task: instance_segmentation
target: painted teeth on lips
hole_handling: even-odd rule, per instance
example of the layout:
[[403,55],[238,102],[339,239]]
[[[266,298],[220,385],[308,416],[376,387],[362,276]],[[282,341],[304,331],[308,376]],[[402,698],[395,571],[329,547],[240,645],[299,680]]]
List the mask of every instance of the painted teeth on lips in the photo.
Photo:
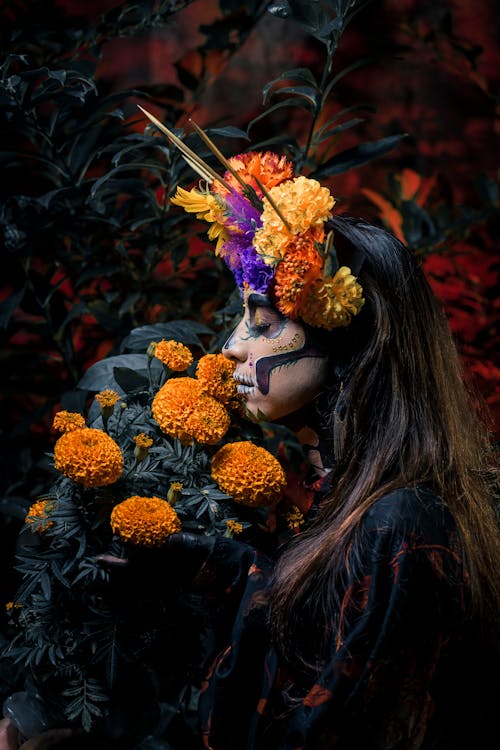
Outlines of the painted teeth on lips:
[[253,381],[249,378],[243,377],[239,375],[235,375],[233,376],[237,383],[237,391],[239,395],[246,395],[253,391],[255,386],[254,387]]
[[245,395],[250,393],[253,392],[255,387],[253,386],[246,385],[238,383],[237,387],[237,391],[239,395]]
[[242,376],[237,374],[236,374],[232,376],[237,382],[239,384],[247,386],[253,386],[253,382],[251,378]]

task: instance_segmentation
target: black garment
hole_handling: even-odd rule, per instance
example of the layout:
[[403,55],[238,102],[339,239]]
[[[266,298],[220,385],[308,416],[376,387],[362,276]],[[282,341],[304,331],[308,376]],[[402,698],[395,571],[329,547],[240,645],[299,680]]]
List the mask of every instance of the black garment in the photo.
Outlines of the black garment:
[[366,515],[359,530],[364,542],[361,575],[348,579],[341,594],[342,605],[336,625],[332,627],[331,652],[316,677],[307,681],[304,675],[294,674],[280,660],[268,637],[265,609],[255,601],[271,579],[273,563],[247,547],[235,548],[230,563],[235,574],[227,595],[239,603],[230,643],[216,659],[202,696],[201,707],[205,746],[214,750],[438,750],[482,750],[493,745],[486,739],[493,723],[493,699],[497,678],[495,654],[489,653],[466,615],[466,577],[455,523],[445,504],[426,489],[400,489],[378,500]]

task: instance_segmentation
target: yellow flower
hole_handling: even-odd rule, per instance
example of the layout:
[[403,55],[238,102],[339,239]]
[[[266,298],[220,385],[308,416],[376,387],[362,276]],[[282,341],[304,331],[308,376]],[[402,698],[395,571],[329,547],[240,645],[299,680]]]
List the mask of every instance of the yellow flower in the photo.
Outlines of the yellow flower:
[[32,526],[32,532],[42,533],[46,531],[51,527],[54,526],[54,521],[49,520],[49,513],[54,507],[53,501],[43,500],[42,501],[38,501],[31,505],[25,519],[25,523]]
[[224,355],[220,354],[209,354],[202,357],[199,361],[197,366],[196,375],[197,379],[205,388],[210,395],[223,403],[228,403],[233,399],[237,398],[237,384],[233,376],[235,367],[235,363],[226,358]]
[[60,432],[67,432],[72,430],[85,428],[86,425],[84,417],[80,414],[63,410],[59,412],[54,416],[53,427]]
[[101,414],[105,427],[109,418],[113,414],[115,405],[121,398],[118,393],[110,389],[106,389],[95,395],[96,401],[100,404],[101,410]]
[[112,484],[118,480],[122,472],[123,466],[123,459],[121,451],[118,445],[111,437],[101,430],[90,428],[85,428],[64,433],[55,444],[54,451],[54,467],[74,481],[88,487],[98,487]]
[[263,199],[262,227],[256,231],[253,243],[257,252],[267,264],[274,265],[283,258],[289,244],[294,241],[294,236],[312,230],[319,232],[318,239],[321,243],[324,233],[324,224],[332,215],[331,210],[336,202],[328,189],[315,180],[301,176],[271,188],[269,192],[272,199],[289,225],[289,230],[267,199]]
[[191,351],[183,344],[174,340],[163,340],[158,342],[155,348],[154,355],[157,358],[172,371],[181,372],[186,370],[193,363],[193,357]]
[[275,457],[263,448],[259,447],[247,440],[228,444],[219,449],[212,459],[211,468],[211,473],[221,490],[231,496],[237,502],[245,505],[259,507],[270,506],[274,504],[281,498],[286,482],[284,471]]
[[305,523],[305,519],[303,514],[297,506],[291,506],[291,507],[286,514],[286,520],[288,528],[292,530],[298,530]]
[[136,445],[134,451],[134,455],[137,461],[140,462],[144,460],[147,457],[149,450],[153,443],[153,439],[149,436],[142,432],[133,438]]
[[113,390],[110,389],[106,389],[96,394],[95,398],[101,406],[101,409],[112,408],[121,398],[119,394]]
[[227,519],[226,524],[227,530],[225,536],[232,537],[241,534],[243,530],[243,524],[232,519]]
[[220,214],[218,212],[218,204],[214,196],[207,192],[202,192],[194,188],[188,191],[178,185],[177,191],[175,196],[171,198],[171,203],[180,206],[187,212],[196,214],[198,218],[211,222],[217,221]]
[[168,502],[155,496],[151,497],[132,496],[118,504],[113,509],[110,519],[112,531],[119,536],[126,542],[147,547],[157,547],[162,545],[171,534],[178,532],[181,528],[181,523],[175,511]]
[[176,195],[171,199],[171,203],[182,207],[186,212],[195,213],[197,218],[208,222],[212,225],[209,229],[208,236],[210,240],[218,239],[215,251],[218,254],[220,247],[229,237],[223,223],[223,216],[224,206],[219,197],[208,192],[202,192],[193,188],[189,192],[178,185]]
[[305,323],[314,327],[322,327],[328,330],[342,326],[347,326],[350,322],[352,317],[359,313],[365,301],[362,295],[362,288],[348,267],[342,266],[334,276],[319,280],[310,285],[301,308],[301,317]]
[[198,442],[212,444],[221,439],[229,427],[230,419],[226,409],[215,399],[205,392],[203,385],[195,378],[170,378],[154,397],[152,405],[152,414],[162,431],[172,437],[177,438],[184,444],[191,443],[195,438]]

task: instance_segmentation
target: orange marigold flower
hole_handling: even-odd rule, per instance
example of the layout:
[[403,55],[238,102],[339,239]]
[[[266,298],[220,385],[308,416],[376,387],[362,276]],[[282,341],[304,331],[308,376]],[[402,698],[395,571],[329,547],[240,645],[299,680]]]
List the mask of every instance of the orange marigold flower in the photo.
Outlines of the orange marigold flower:
[[284,315],[295,320],[300,314],[300,308],[306,289],[312,282],[321,277],[324,261],[322,257],[316,249],[314,237],[310,232],[296,238],[290,244],[290,250],[285,249],[284,256],[277,266],[275,276],[275,293],[277,301],[276,306]]
[[237,502],[250,506],[259,507],[270,506],[274,504],[281,498],[286,482],[284,471],[275,457],[265,449],[257,446],[249,441],[240,441],[225,445],[217,451],[212,460],[211,467],[211,473],[221,490],[231,496]]
[[334,276],[318,280],[309,286],[301,310],[301,317],[305,323],[314,327],[322,327],[328,330],[342,326],[347,326],[350,322],[352,317],[359,313],[365,301],[362,295],[362,288],[348,267],[342,266]]
[[123,459],[121,451],[117,443],[106,433],[100,430],[91,428],[85,428],[64,433],[55,444],[54,451],[54,462],[55,468],[74,481],[88,487],[96,487],[108,485],[117,481],[122,473],[123,465]]
[[163,431],[171,437],[177,438],[184,444],[191,443],[194,438],[203,443],[215,443],[226,433],[230,423],[230,418],[225,408],[215,399],[205,392],[202,383],[195,379],[186,377],[169,379],[153,398],[152,409],[153,417]]
[[193,363],[193,357],[191,351],[183,344],[174,340],[163,340],[157,343],[154,353],[154,356],[157,358],[172,371],[181,372],[186,370]]
[[[262,192],[255,178],[259,180],[267,190],[293,177],[293,165],[284,156],[280,156],[272,152],[250,152],[231,157],[227,160],[240,176],[245,184],[250,185],[260,197]],[[243,190],[241,185],[230,172],[226,171],[223,179],[230,185],[232,189],[241,194]],[[221,195],[227,194],[227,190],[219,183],[214,182],[211,190]]]
[[178,532],[181,528],[181,523],[175,511],[168,502],[155,496],[151,497],[132,496],[118,504],[113,509],[110,519],[112,531],[119,536],[126,542],[147,547],[157,547],[162,545],[171,534]]
[[117,402],[121,399],[121,396],[115,391],[111,389],[106,389],[96,394],[95,398],[98,402],[102,409],[114,407]]
[[81,414],[63,410],[59,412],[54,416],[53,427],[60,432],[66,432],[77,429],[81,429],[86,427],[85,419]]
[[217,443],[226,433],[230,425],[230,418],[228,412],[220,402],[208,394],[204,393],[199,398],[197,407],[189,416],[186,420],[185,429],[197,442],[211,445]]
[[53,501],[44,500],[38,501],[31,505],[25,519],[25,523],[30,524],[33,532],[42,533],[46,531],[51,527],[54,526],[54,521],[49,520],[49,513],[54,507]]
[[226,358],[222,353],[205,355],[199,360],[196,371],[196,376],[199,381],[205,388],[210,395],[223,403],[227,403],[238,396],[237,389],[237,384],[233,376],[235,367],[235,363]]
[[202,384],[193,378],[182,377],[169,379],[158,391],[152,402],[152,414],[162,431],[172,437],[177,438],[184,443],[191,443],[192,437],[185,431],[185,423],[188,416],[194,411],[198,400],[203,392]]
[[137,446],[143,448],[147,448],[151,447],[153,443],[153,439],[149,436],[142,432],[133,438],[133,439]]

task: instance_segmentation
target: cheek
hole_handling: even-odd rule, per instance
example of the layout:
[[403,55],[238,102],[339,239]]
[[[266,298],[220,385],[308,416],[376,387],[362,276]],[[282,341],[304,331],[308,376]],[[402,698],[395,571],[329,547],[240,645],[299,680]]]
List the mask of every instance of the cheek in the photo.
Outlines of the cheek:
[[319,392],[325,381],[327,369],[326,358],[297,358],[295,362],[286,368],[272,373],[270,380],[270,398],[275,399],[278,395],[287,400],[294,409],[305,404]]
[[298,358],[286,368],[276,369],[271,372],[270,383],[268,394],[263,398],[262,412],[267,414],[268,418],[273,420],[282,418],[297,411],[310,403],[321,390],[326,378],[327,368],[327,358]]
[[[271,373],[274,380],[279,373],[281,383],[289,379],[291,386],[296,378],[300,377],[302,384],[309,380],[317,381],[318,360],[326,363],[327,359],[324,352],[306,343],[302,348],[270,356],[259,357],[256,362],[256,384],[261,393],[265,395],[269,392]],[[323,376],[323,368],[319,368]]]

